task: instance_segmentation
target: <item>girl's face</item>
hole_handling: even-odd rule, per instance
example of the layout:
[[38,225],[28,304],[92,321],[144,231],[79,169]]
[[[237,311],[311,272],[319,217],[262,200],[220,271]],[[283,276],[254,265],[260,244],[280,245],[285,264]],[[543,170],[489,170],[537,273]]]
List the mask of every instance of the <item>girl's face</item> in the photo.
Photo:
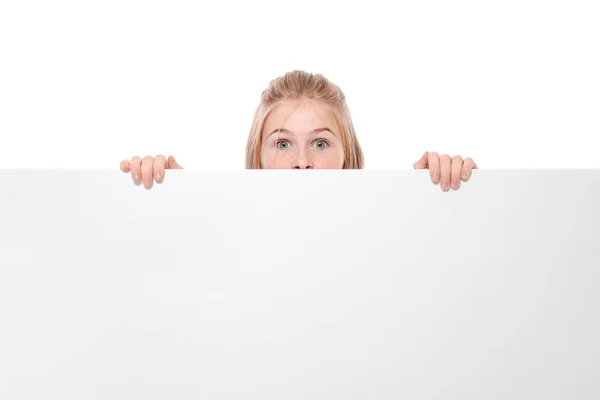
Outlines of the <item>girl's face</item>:
[[262,134],[261,157],[261,164],[263,169],[342,169],[344,160],[344,153],[342,145],[338,138],[338,125],[334,116],[327,106],[314,101],[307,101],[287,100],[276,107],[266,119]]

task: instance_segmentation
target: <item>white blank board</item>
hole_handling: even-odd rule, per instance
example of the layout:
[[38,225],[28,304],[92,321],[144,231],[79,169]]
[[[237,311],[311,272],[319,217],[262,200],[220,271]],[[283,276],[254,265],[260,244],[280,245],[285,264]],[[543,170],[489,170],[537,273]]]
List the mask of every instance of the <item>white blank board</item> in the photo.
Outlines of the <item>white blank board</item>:
[[165,182],[147,190],[119,171],[39,170],[0,170],[0,399],[493,399],[600,399],[600,235],[600,170],[479,170],[457,191],[444,192],[429,180],[428,171],[167,171]]

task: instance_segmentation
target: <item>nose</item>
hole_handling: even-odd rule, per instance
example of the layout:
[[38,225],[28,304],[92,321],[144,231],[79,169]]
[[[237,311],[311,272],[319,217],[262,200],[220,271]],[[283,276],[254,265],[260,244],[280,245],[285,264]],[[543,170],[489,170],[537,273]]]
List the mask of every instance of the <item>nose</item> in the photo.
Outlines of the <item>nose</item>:
[[293,163],[292,168],[295,169],[313,169],[313,164],[306,161],[302,160],[301,161]]
[[297,156],[292,162],[292,169],[313,169],[314,167],[312,160],[310,160],[303,152]]

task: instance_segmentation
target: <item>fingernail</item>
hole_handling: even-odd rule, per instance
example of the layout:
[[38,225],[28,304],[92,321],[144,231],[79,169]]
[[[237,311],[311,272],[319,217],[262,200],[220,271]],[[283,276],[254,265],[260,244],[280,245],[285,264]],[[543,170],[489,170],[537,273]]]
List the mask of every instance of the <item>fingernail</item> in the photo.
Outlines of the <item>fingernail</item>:
[[449,189],[449,184],[445,182],[443,184],[442,182],[442,186],[441,184],[443,190],[446,191]]
[[433,179],[436,183],[439,179],[438,174],[433,174]]
[[158,182],[160,179],[160,173],[157,172],[155,175],[155,178]]
[[453,187],[455,190],[458,189],[458,185],[459,185],[458,181],[454,181],[453,183]]

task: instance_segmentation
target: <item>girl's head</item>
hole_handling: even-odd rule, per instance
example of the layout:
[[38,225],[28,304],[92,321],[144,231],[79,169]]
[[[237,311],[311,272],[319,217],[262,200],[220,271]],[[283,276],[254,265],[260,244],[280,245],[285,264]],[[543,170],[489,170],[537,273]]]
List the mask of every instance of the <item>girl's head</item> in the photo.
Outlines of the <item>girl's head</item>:
[[362,151],[356,136],[344,95],[338,86],[333,84],[320,74],[312,74],[302,71],[292,71],[272,81],[267,89],[262,94],[260,103],[255,113],[246,149],[246,169],[290,168],[303,169],[313,169],[331,168],[338,169],[362,169],[364,164]]

